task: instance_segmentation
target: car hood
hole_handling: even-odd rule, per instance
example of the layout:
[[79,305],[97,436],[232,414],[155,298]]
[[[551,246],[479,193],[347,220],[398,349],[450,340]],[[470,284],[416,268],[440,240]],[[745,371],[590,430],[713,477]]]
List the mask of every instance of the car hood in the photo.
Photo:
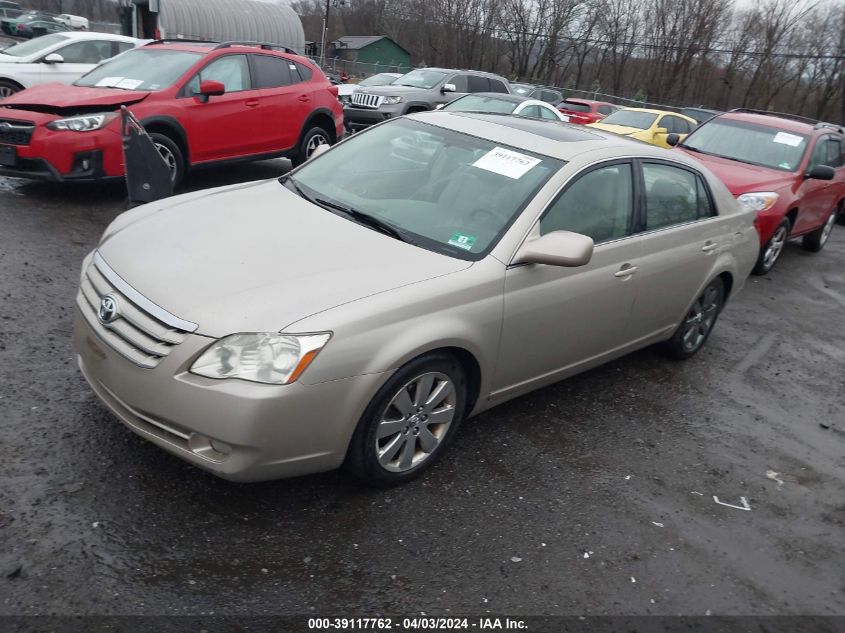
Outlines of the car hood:
[[58,112],[83,108],[100,107],[116,109],[119,105],[129,105],[142,101],[151,93],[142,91],[133,91],[105,88],[92,88],[66,85],[54,82],[33,87],[6,97],[3,101],[3,105],[19,109],[27,109],[38,108],[42,110],[49,109]]
[[10,55],[4,54],[0,51],[0,63],[11,63],[15,64],[27,62],[29,61],[29,58],[23,58]]
[[366,297],[468,268],[472,263],[412,246],[315,206],[273,180],[174,198],[160,206],[148,205],[119,216],[98,248],[100,255],[130,286],[170,313],[199,325],[197,333],[217,337],[239,332],[273,332],[313,314]]
[[748,192],[777,190],[789,187],[795,180],[795,174],[764,167],[752,165],[733,160],[686,150],[682,147],[678,147],[675,151],[680,151],[706,165],[727,187],[734,197]]
[[629,135],[647,132],[647,130],[628,126],[600,123],[595,123],[590,125],[591,127],[595,127],[604,131],[611,132],[620,135]]
[[409,86],[405,86],[393,84],[383,86],[363,87],[358,88],[358,91],[376,95],[389,96],[399,96],[409,94],[417,94],[421,92],[425,92],[432,89],[427,89]]

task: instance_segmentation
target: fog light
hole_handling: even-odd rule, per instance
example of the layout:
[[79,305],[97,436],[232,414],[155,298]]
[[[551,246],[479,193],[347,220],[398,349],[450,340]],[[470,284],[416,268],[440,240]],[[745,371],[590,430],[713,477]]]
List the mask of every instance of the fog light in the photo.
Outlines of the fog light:
[[214,440],[198,433],[192,433],[189,439],[188,444],[189,449],[195,454],[205,459],[216,462],[223,462],[232,452],[232,446],[218,440]]

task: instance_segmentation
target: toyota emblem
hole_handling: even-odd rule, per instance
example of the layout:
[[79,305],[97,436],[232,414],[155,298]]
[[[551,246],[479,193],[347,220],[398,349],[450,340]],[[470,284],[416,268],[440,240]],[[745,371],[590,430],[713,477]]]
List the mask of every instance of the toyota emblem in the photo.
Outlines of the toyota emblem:
[[118,317],[119,311],[117,300],[113,295],[107,295],[102,298],[98,312],[98,317],[101,323],[108,324],[114,321]]

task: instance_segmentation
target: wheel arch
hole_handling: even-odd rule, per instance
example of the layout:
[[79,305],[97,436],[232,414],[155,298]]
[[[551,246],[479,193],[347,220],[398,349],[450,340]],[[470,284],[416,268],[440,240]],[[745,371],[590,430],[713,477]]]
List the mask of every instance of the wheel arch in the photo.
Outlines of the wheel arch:
[[0,82],[6,82],[12,84],[16,86],[21,90],[25,90],[26,86],[19,81],[13,78],[5,76],[0,76]]
[[167,116],[154,116],[143,119],[141,123],[148,133],[162,133],[172,138],[177,144],[182,152],[186,167],[191,164],[190,151],[186,132],[182,126],[175,118]]
[[302,141],[305,135],[312,127],[317,126],[321,127],[330,134],[333,144],[337,142],[337,132],[335,120],[332,111],[327,108],[319,108],[311,112],[303,125],[299,135],[296,148],[298,148]]

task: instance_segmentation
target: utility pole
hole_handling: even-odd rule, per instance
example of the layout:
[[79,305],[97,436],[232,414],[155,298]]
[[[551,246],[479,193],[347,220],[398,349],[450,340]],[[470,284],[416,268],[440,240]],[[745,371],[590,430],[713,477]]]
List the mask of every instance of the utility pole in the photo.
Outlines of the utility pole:
[[327,38],[331,0],[326,0],[325,12],[323,21],[322,30],[321,55],[321,66],[325,69]]

